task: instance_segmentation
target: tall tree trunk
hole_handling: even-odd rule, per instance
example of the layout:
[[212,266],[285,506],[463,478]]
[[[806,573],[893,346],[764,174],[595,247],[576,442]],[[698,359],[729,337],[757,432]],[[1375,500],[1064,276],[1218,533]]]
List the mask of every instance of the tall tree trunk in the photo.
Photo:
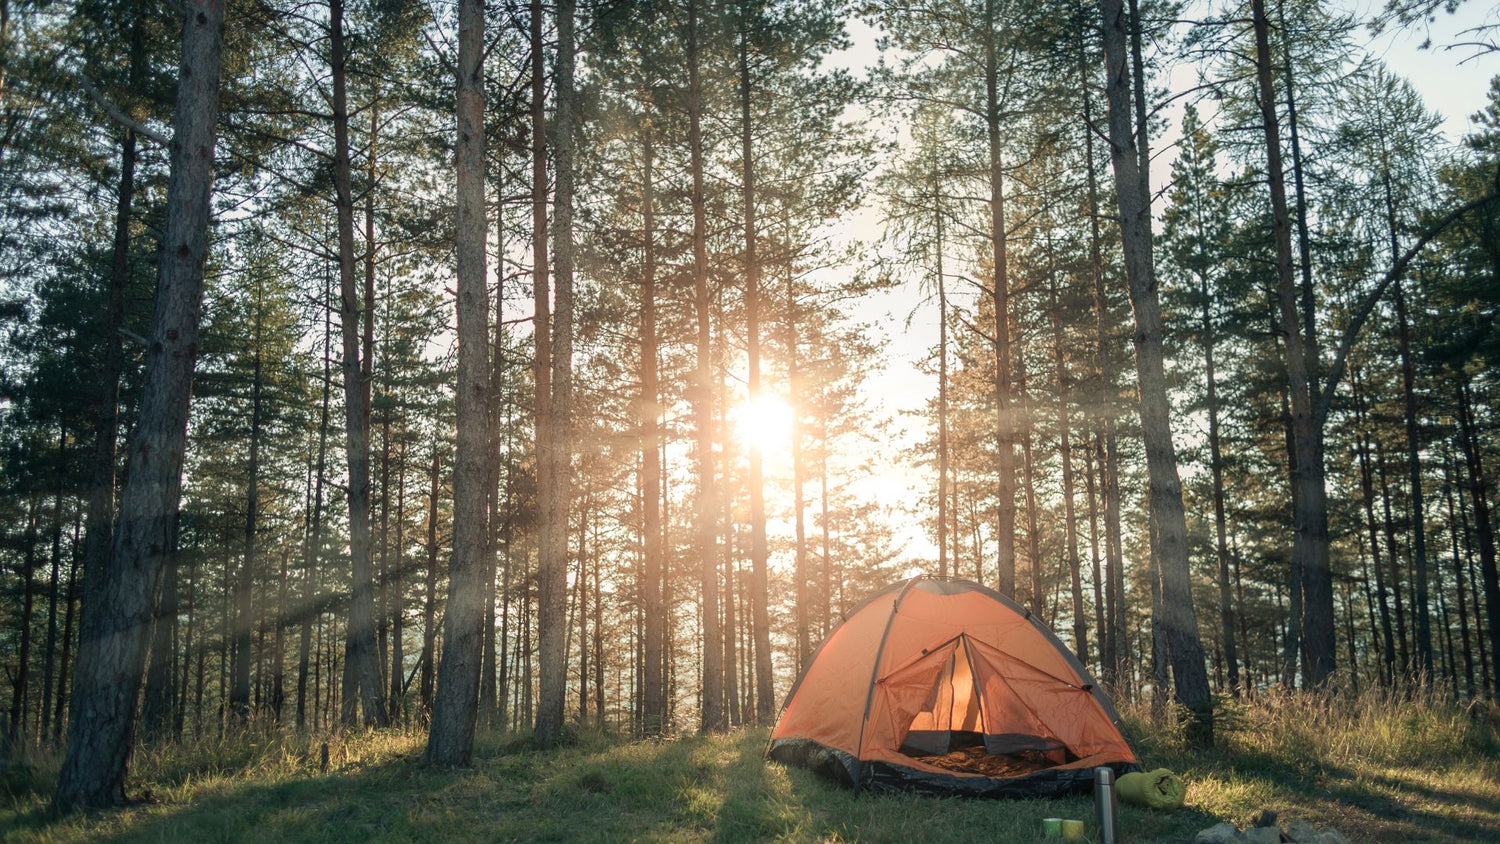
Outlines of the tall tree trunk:
[[1382,650],[1383,675],[1387,683],[1393,682],[1395,676],[1396,656],[1391,614],[1380,556],[1380,541],[1374,506],[1374,476],[1370,465],[1371,457],[1371,445],[1364,408],[1364,399],[1358,369],[1352,372],[1351,382],[1354,396],[1356,423],[1359,438],[1358,455],[1361,477],[1361,486],[1376,594],[1379,610]]
[[[745,309],[747,326],[748,400],[754,407],[762,398],[760,363],[760,287],[762,271],[758,254],[756,171],[752,145],[751,105],[753,96],[749,44],[751,21],[750,5],[747,1],[741,12],[738,58],[744,243]],[[768,577],[768,551],[764,494],[763,453],[754,443],[748,445],[751,543],[751,614],[753,625],[756,690],[755,711],[757,723],[768,726],[774,717],[774,682],[770,649]]]
[[163,580],[152,645],[149,655],[141,708],[141,736],[147,739],[161,739],[170,735],[172,724],[176,630],[178,607],[178,564],[180,512],[174,516],[169,543],[169,553],[164,565]]
[[1027,552],[1031,582],[1030,609],[1047,623],[1051,619],[1045,599],[1044,566],[1040,548],[1039,509],[1035,488],[1035,465],[1033,445],[1034,407],[1028,392],[1027,373],[1024,354],[1017,348],[1016,367],[1015,397],[1021,419],[1018,424],[1022,456],[1022,489],[1026,510]]
[[564,716],[566,681],[567,532],[571,493],[572,420],[571,411],[574,316],[573,269],[574,128],[575,112],[574,72],[575,56],[574,0],[559,0],[557,7],[556,88],[555,163],[556,172],[554,246],[556,315],[552,326],[550,434],[547,458],[550,464],[544,495],[549,501],[542,509],[538,580],[539,689],[535,737],[538,747],[549,747],[557,741]]
[[703,700],[701,730],[716,731],[728,727],[724,709],[724,662],[721,656],[725,640],[719,621],[719,595],[718,502],[713,451],[713,431],[711,310],[706,249],[707,229],[704,189],[703,143],[701,125],[703,111],[699,37],[698,0],[687,0],[688,110],[691,183],[693,296],[696,321],[695,364],[690,393],[695,434],[695,453],[697,465],[696,537],[703,632]]
[[1460,523],[1455,501],[1454,489],[1457,482],[1456,470],[1451,452],[1445,442],[1443,451],[1444,465],[1444,498],[1456,586],[1457,609],[1459,621],[1460,648],[1464,669],[1465,691],[1470,700],[1476,699],[1476,687],[1467,602],[1466,585],[1459,527]]
[[1220,409],[1215,364],[1217,333],[1212,311],[1212,294],[1205,274],[1200,292],[1202,307],[1201,315],[1202,347],[1205,363],[1205,375],[1209,429],[1210,463],[1213,494],[1215,545],[1217,559],[1221,641],[1231,693],[1237,698],[1240,694],[1239,660],[1235,638],[1235,610],[1231,594],[1230,558],[1227,539],[1227,521],[1223,475],[1224,466],[1220,430]]
[[[1123,676],[1121,662],[1127,649],[1123,608],[1123,557],[1118,476],[1118,454],[1115,433],[1115,378],[1110,351],[1111,340],[1108,330],[1108,302],[1105,288],[1100,225],[1101,207],[1094,155],[1095,133],[1087,68],[1086,40],[1080,37],[1080,88],[1082,92],[1087,195],[1089,223],[1089,265],[1093,286],[1096,338],[1096,366],[1099,377],[1099,404],[1096,440],[1100,471],[1099,493],[1103,504],[1105,573],[1104,578],[1105,604],[1100,632],[1101,663],[1106,683],[1118,684]],[[1082,21],[1078,32],[1087,32]]]
[[458,340],[457,427],[454,476],[453,547],[443,633],[443,654],[439,665],[426,758],[430,763],[447,766],[468,765],[476,722],[482,644],[488,522],[486,514],[489,412],[485,402],[489,395],[489,307],[486,269],[485,162],[483,53],[485,48],[485,24],[482,0],[461,0],[459,10],[459,50],[457,74],[457,220],[455,235],[458,265],[457,334]]
[[433,440],[426,534],[426,554],[423,614],[423,644],[420,659],[419,700],[422,711],[430,714],[432,706],[435,676],[437,582],[437,563],[439,551],[437,535],[438,502],[441,452],[438,446],[438,440]]
[[[938,463],[937,506],[937,534],[939,577],[947,577],[949,568],[948,546],[949,492],[948,486],[950,459],[949,451],[948,396],[948,316],[946,275],[944,265],[944,216],[941,200],[941,174],[935,173],[933,179],[934,227],[934,259],[938,300],[939,347],[938,352]],[[955,531],[953,542],[956,557],[957,536]],[[955,558],[953,567],[956,572],[959,567]],[[982,564],[982,558],[976,557],[976,562]]]
[[391,632],[390,659],[390,700],[393,718],[397,717],[404,709],[402,702],[405,695],[405,690],[404,617],[406,602],[404,576],[406,561],[405,552],[405,491],[407,447],[407,436],[406,425],[403,420],[400,441],[397,474],[396,541],[396,561],[391,571],[391,592],[392,598],[390,614]]
[[1062,465],[1062,473],[1066,564],[1070,575],[1075,652],[1079,660],[1086,665],[1089,661],[1087,637],[1087,615],[1085,611],[1076,521],[1071,425],[1071,412],[1068,405],[1069,375],[1064,353],[1064,335],[1056,277],[1052,263],[1053,258],[1050,230],[1048,236],[1048,267],[1050,310],[1053,333],[1053,349],[1056,372],[1057,392],[1056,408],[1059,430],[1059,448]]
[[654,153],[651,116],[648,110],[642,125],[642,160],[643,266],[641,292],[640,374],[641,384],[639,406],[643,531],[643,561],[640,588],[643,619],[642,698],[642,731],[647,736],[657,736],[663,729],[665,699],[662,674],[665,625],[661,596],[665,557],[662,529],[661,409],[658,382],[656,303],[656,247],[654,179]]
[[1470,388],[1466,383],[1458,386],[1458,404],[1460,427],[1460,437],[1468,469],[1468,489],[1471,496],[1477,542],[1479,546],[1489,641],[1489,659],[1494,660],[1490,673],[1495,685],[1494,694],[1500,698],[1500,576],[1497,572],[1495,537],[1492,526],[1488,486],[1481,460],[1481,453],[1476,432]]
[[22,541],[25,548],[22,566],[22,609],[18,624],[17,667],[12,680],[12,696],[4,745],[0,754],[0,761],[9,762],[9,755],[24,733],[26,701],[28,690],[32,640],[32,627],[35,591],[35,573],[37,562],[39,493],[33,493],[28,504],[26,526]]
[[[1303,613],[1303,581],[1300,558],[1296,555],[1294,547],[1287,572],[1288,606],[1289,619],[1283,640],[1281,682],[1287,690],[1295,688],[1299,665],[1303,663],[1303,643],[1300,620]],[[1284,385],[1280,392],[1281,411],[1290,501],[1290,514],[1295,525],[1298,501],[1302,493],[1297,481],[1297,462],[1296,439],[1288,390]]]
[[275,616],[270,622],[272,629],[272,670],[270,693],[270,706],[272,721],[277,727],[281,727],[285,694],[285,643],[284,639],[286,626],[289,577],[290,549],[284,549],[282,554],[277,596],[277,607]]
[[999,592],[1014,598],[1016,586],[1015,542],[1016,484],[1015,447],[1017,427],[1012,401],[1012,376],[1007,239],[1008,234],[1005,213],[1003,159],[1001,149],[1001,123],[997,43],[999,22],[996,0],[984,0],[984,45],[985,125],[987,142],[989,243],[992,266],[993,341],[995,358],[996,431],[997,553]]
[[1322,429],[1314,415],[1316,339],[1305,335],[1299,306],[1297,283],[1293,276],[1289,218],[1281,154],[1280,127],[1272,76],[1272,60],[1264,0],[1252,0],[1252,15],[1256,44],[1257,81],[1267,156],[1267,173],[1271,196],[1273,229],[1276,244],[1277,294],[1290,403],[1295,454],[1295,479],[1300,493],[1295,497],[1293,565],[1301,570],[1303,607],[1299,621],[1304,654],[1303,679],[1310,686],[1322,686],[1329,682],[1336,666],[1336,638],[1331,573],[1328,556],[1328,527]]
[[360,294],[355,284],[353,214],[347,85],[347,53],[344,30],[344,0],[329,0],[330,62],[335,152],[333,167],[338,243],[338,269],[341,299],[340,316],[343,346],[342,374],[345,399],[346,455],[349,481],[347,490],[352,583],[345,653],[345,686],[340,712],[342,723],[355,726],[361,706],[367,723],[384,727],[388,722],[376,637],[376,616],[371,539],[370,424],[371,407],[368,347],[361,362],[361,312],[369,323],[374,304],[367,292],[361,308]]
[[52,804],[58,812],[115,804],[124,800],[124,779],[135,726],[135,709],[154,619],[160,575],[168,549],[170,523],[178,502],[190,391],[198,341],[216,129],[224,7],[220,0],[188,0],[184,7],[182,72],[177,95],[167,204],[155,303],[136,427],[130,438],[128,476],[121,500],[120,520],[107,562],[92,573],[96,582],[84,592],[99,599],[84,617],[67,750]]
[[47,632],[44,647],[42,686],[42,695],[38,715],[39,719],[36,739],[40,742],[45,742],[50,732],[52,698],[58,627],[57,617],[61,568],[63,521],[63,499],[67,477],[67,429],[60,429],[59,434],[56,473],[56,483],[53,494],[51,541],[51,560],[47,591]]
[[331,281],[323,296],[324,334],[323,374],[310,525],[305,540],[304,550],[303,597],[304,607],[299,639],[296,726],[300,732],[307,726],[307,688],[312,650],[313,623],[322,621],[322,598],[319,587],[321,582],[319,565],[323,536],[322,524],[328,435],[330,416],[332,373],[331,353],[332,339],[332,297]]
[[[99,369],[99,393],[94,411],[94,444],[86,519],[84,565],[84,604],[94,607],[103,597],[93,590],[104,583],[104,572],[112,546],[114,529],[120,389],[125,363],[121,331],[123,327],[127,288],[131,277],[131,229],[137,158],[137,139],[134,131],[127,129],[122,136],[111,261],[108,282],[108,300],[104,336],[104,353]],[[131,45],[129,75],[133,88],[139,90],[145,68],[143,25],[138,18],[132,20],[130,30]]]
[[252,602],[253,583],[257,561],[260,455],[263,426],[263,363],[261,347],[263,309],[261,279],[257,276],[255,283],[253,334],[250,437],[247,473],[247,491],[242,562],[234,584],[234,645],[231,675],[233,683],[229,703],[232,716],[242,724],[250,718],[250,643],[254,622]]
[[1140,414],[1147,461],[1154,538],[1153,553],[1160,565],[1163,612],[1159,620],[1169,647],[1177,701],[1188,709],[1193,720],[1191,739],[1204,746],[1212,742],[1213,706],[1194,612],[1181,486],[1172,439],[1164,366],[1162,314],[1157,290],[1152,253],[1149,175],[1141,165],[1150,155],[1138,145],[1131,126],[1129,78],[1126,73],[1127,20],[1120,0],[1100,0],[1104,37],[1109,136],[1119,210],[1127,280],[1136,323],[1135,341],[1140,395]]
[[1380,440],[1374,437],[1374,457],[1377,468],[1384,518],[1384,529],[1388,558],[1390,563],[1389,572],[1391,589],[1394,597],[1396,626],[1396,640],[1402,675],[1409,675],[1411,668],[1409,645],[1402,585],[1401,557],[1396,538],[1396,522],[1393,514],[1392,499],[1386,460]]
[[75,515],[73,535],[73,561],[70,567],[64,597],[65,603],[61,653],[53,715],[51,742],[60,743],[65,723],[65,715],[68,710],[68,681],[70,677],[70,663],[73,652],[73,636],[76,600],[78,596],[77,577],[80,568],[79,553],[79,525]]
[[788,397],[792,412],[790,428],[795,542],[794,577],[796,656],[795,670],[799,677],[810,659],[812,650],[808,580],[808,553],[806,529],[805,473],[803,443],[803,386],[799,366],[797,307],[794,274],[789,256],[785,267],[786,279],[786,341]]

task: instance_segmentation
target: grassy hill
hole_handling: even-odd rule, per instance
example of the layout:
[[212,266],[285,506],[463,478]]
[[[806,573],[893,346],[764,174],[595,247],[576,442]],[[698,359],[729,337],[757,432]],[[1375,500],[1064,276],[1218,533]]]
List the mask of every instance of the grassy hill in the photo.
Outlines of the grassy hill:
[[[431,769],[420,762],[423,736],[412,731],[314,737],[241,737],[146,750],[136,759],[138,807],[91,817],[53,820],[44,811],[57,760],[46,756],[15,765],[0,784],[0,841],[285,842],[482,841],[1029,841],[1040,837],[1041,817],[1090,818],[1091,800],[982,801],[864,795],[858,799],[809,773],[762,762],[766,731],[746,728],[725,735],[636,742],[596,733],[576,734],[567,747],[548,753],[533,752],[523,737],[483,734],[470,770]],[[1217,748],[1187,751],[1167,727],[1151,728],[1138,712],[1127,716],[1128,732],[1148,767],[1170,766],[1189,781],[1189,807],[1170,815],[1125,807],[1121,815],[1121,830],[1128,841],[1179,841],[1222,819],[1244,825],[1262,808],[1340,829],[1352,840],[1500,840],[1500,730],[1493,710],[1467,711],[1425,696],[1405,701],[1369,694],[1354,700],[1272,696],[1250,705],[1226,705]],[[329,768],[321,772],[321,744],[329,743]]]

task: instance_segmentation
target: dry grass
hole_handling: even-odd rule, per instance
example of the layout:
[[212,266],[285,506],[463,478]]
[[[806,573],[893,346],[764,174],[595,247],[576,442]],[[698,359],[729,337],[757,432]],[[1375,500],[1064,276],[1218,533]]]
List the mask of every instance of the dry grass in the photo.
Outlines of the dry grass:
[[[362,844],[384,841],[1029,841],[1037,837],[1042,816],[1089,817],[1090,801],[981,801],[904,797],[853,797],[806,772],[763,763],[764,730],[742,730],[721,736],[638,742],[592,733],[577,734],[569,746],[546,754],[533,751],[523,737],[483,735],[472,767],[454,772],[421,765],[422,735],[398,731],[320,736],[247,735],[146,749],[137,756],[134,781],[141,804],[121,811],[57,820],[47,817],[44,803],[57,769],[55,757],[32,755],[0,779],[0,840],[51,842],[98,841],[344,841]],[[1127,729],[1147,765],[1173,767],[1189,781],[1189,808],[1168,815],[1126,807],[1121,828],[1130,841],[1178,841],[1221,819],[1243,824],[1262,808],[1339,827],[1356,840],[1500,840],[1500,723],[1492,710],[1467,711],[1425,693],[1405,698],[1369,693],[1355,699],[1274,694],[1250,703],[1224,705],[1219,747],[1202,752],[1185,748],[1172,724],[1154,726],[1127,707]],[[330,769],[320,771],[320,744],[330,743]]]

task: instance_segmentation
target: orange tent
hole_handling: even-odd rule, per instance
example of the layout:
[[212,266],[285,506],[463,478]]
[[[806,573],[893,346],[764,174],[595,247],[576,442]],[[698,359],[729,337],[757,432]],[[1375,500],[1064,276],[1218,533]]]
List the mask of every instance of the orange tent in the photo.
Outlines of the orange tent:
[[860,604],[822,643],[789,694],[767,751],[769,758],[813,769],[853,787],[988,796],[1052,796],[1087,789],[1095,766],[1110,766],[1119,774],[1140,769],[1120,731],[1114,707],[1079,661],[1036,617],[996,591],[968,581],[921,577],[891,585]]

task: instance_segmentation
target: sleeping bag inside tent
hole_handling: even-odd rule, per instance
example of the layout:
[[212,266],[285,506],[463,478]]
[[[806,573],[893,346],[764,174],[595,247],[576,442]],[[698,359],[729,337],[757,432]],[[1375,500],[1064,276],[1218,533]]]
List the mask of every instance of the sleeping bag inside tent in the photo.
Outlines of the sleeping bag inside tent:
[[1048,797],[1088,790],[1094,766],[1110,766],[1118,775],[1140,769],[1118,726],[1118,717],[1110,701],[1077,659],[1036,617],[996,591],[968,581],[920,577],[888,586],[854,609],[819,647],[788,696],[766,753],[771,759],[812,769],[854,788],[1002,797]]

